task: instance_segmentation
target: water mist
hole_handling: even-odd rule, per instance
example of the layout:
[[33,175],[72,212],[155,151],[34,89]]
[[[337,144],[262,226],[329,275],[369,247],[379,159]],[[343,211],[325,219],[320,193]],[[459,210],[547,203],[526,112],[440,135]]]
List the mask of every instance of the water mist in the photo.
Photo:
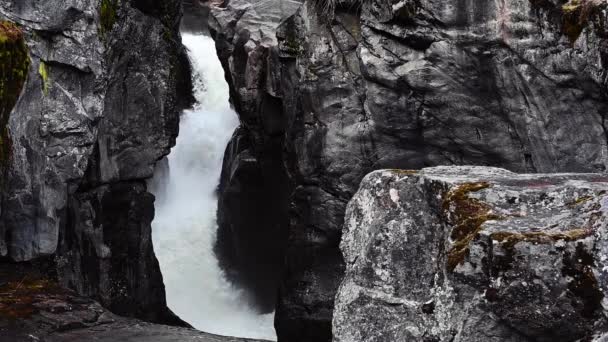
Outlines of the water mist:
[[248,303],[245,294],[226,280],[213,251],[217,228],[216,219],[217,201],[214,192],[218,184],[222,165],[223,153],[232,133],[238,124],[238,118],[230,107],[228,86],[224,78],[224,73],[216,54],[213,39],[203,35],[183,34],[183,43],[188,49],[193,68],[194,89],[197,103],[193,109],[184,112],[181,117],[179,138],[168,159],[169,173],[158,173],[152,183],[163,185],[151,187],[157,198],[155,218],[153,222],[153,240],[155,253],[159,261],[165,284],[168,305],[176,314],[199,330],[220,335],[276,340],[273,324],[273,314],[260,315]]

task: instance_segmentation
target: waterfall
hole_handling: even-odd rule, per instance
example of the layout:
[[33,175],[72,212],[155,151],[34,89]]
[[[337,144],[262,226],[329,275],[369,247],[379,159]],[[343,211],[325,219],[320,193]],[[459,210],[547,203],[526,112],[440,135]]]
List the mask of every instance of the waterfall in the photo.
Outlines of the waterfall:
[[157,197],[155,218],[152,225],[154,249],[160,264],[166,289],[168,306],[181,318],[199,330],[220,335],[276,340],[273,324],[273,314],[261,315],[249,305],[245,294],[226,280],[213,251],[217,228],[216,219],[217,199],[214,193],[219,181],[224,150],[232,133],[238,124],[238,120],[229,103],[229,92],[222,67],[217,57],[213,40],[207,36],[187,34],[183,35],[183,43],[188,49],[193,68],[194,89],[197,103],[193,109],[185,111],[181,116],[180,133],[176,144],[168,158],[169,172],[157,173],[151,183],[151,190]]

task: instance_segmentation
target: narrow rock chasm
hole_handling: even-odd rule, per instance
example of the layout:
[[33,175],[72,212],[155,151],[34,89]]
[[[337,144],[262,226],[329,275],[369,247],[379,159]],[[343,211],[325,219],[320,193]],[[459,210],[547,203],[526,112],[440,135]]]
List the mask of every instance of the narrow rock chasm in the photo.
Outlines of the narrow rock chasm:
[[[223,243],[218,239],[217,224],[218,199],[217,194],[225,151],[231,149],[228,143],[240,122],[229,101],[229,89],[224,77],[224,71],[216,55],[215,43],[206,30],[199,22],[204,22],[204,9],[193,10],[185,16],[181,24],[182,42],[186,46],[192,66],[194,91],[196,102],[193,108],[182,113],[180,120],[180,133],[169,156],[158,165],[155,177],[149,182],[152,193],[156,196],[156,214],[152,224],[154,248],[162,273],[167,296],[167,304],[179,317],[199,330],[221,335],[276,340],[273,323],[274,309],[270,304],[263,309],[261,303],[276,297],[277,281],[276,269],[264,269],[265,264],[255,257],[264,253],[250,253],[253,271],[257,272],[257,279],[272,278],[261,287],[249,287],[240,275],[225,271],[225,262],[221,259]],[[239,216],[250,220],[252,226],[264,224],[258,216],[247,216],[246,210],[241,210]],[[250,239],[247,246],[259,247],[255,240]],[[239,248],[239,253],[248,253],[247,248]],[[238,197],[247,198],[248,193],[239,193]]]

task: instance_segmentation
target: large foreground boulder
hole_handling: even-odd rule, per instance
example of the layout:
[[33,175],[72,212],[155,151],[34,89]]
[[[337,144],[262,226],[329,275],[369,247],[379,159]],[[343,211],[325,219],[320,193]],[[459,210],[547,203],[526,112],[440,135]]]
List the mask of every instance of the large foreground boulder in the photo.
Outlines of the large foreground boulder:
[[515,174],[503,169],[484,167],[436,167],[415,171],[391,170],[377,171],[367,175],[347,209],[341,247],[346,263],[346,273],[337,295],[333,323],[334,342],[422,341],[590,341],[606,331],[605,293],[607,289],[608,249],[607,219],[608,207],[608,174]]

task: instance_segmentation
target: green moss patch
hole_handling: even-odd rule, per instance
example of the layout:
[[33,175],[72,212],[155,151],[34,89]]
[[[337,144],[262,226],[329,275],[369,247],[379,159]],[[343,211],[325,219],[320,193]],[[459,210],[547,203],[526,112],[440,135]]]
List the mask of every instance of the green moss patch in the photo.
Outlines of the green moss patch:
[[453,271],[457,265],[462,263],[469,252],[469,246],[482,229],[483,223],[490,220],[499,220],[503,217],[492,213],[492,208],[488,205],[477,199],[469,197],[469,193],[479,191],[490,187],[491,185],[486,182],[477,182],[475,183],[465,183],[448,192],[443,201],[443,209],[445,214],[449,219],[449,223],[454,226],[451,233],[451,237],[453,244],[447,256],[447,267],[449,271]]
[[17,101],[27,77],[30,64],[30,60],[22,31],[16,24],[6,21],[0,21],[0,166],[4,165],[10,156],[11,145],[7,127],[10,114]]
[[102,0],[99,12],[100,16],[100,33],[103,37],[109,32],[110,32],[117,20],[118,16],[118,10],[120,5],[119,0]]

